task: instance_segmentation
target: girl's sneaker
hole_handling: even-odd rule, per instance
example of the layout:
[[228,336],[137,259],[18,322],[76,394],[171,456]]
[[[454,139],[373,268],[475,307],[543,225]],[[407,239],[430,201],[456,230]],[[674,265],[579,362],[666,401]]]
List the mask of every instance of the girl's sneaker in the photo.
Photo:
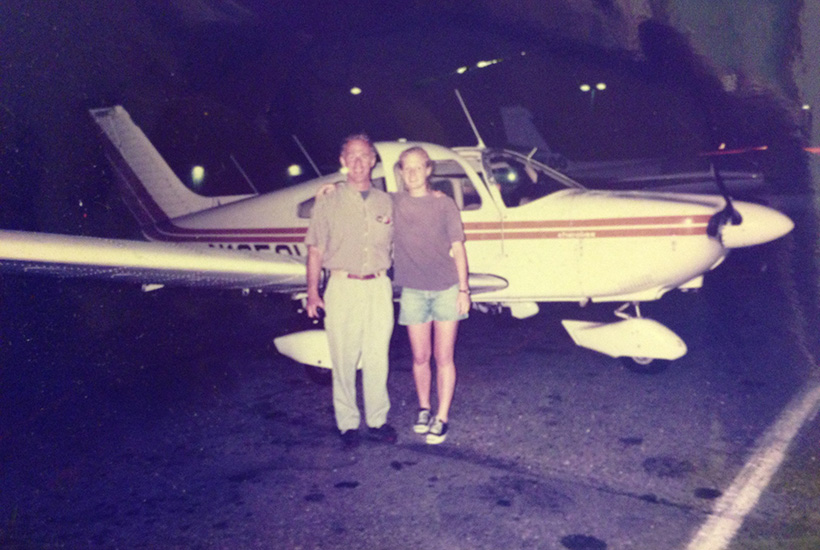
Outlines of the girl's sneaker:
[[447,423],[442,421],[436,417],[430,426],[426,438],[426,444],[439,444],[445,442],[448,427]]
[[429,409],[419,409],[417,419],[413,427],[413,432],[420,434],[425,434],[429,432],[431,423],[431,415]]

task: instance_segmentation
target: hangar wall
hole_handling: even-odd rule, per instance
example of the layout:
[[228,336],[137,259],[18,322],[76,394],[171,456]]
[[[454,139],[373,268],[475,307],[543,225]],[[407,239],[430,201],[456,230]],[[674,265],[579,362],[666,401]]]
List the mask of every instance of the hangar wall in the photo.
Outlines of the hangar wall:
[[[511,25],[520,25],[523,21],[553,37],[584,41],[608,49],[624,49],[639,52],[638,28],[642,22],[651,19],[668,24],[685,34],[699,53],[711,61],[729,91],[746,88],[765,89],[782,98],[792,106],[796,117],[804,116],[800,112],[802,105],[820,101],[818,94],[820,71],[810,58],[820,45],[818,34],[820,15],[820,0],[666,0],[532,0],[513,3],[488,1],[482,3],[483,10],[493,18]],[[815,134],[812,143],[819,142]]]
[[789,102],[809,141],[815,144],[819,142],[817,129],[812,127],[810,110],[803,108],[820,103],[820,68],[813,57],[820,49],[820,0],[795,0],[738,2],[731,0],[618,0],[629,28],[627,46],[631,49],[638,49],[637,28],[641,21],[651,17],[668,23],[687,35],[696,49],[709,59],[724,77],[724,84],[729,91],[744,86],[767,88]]

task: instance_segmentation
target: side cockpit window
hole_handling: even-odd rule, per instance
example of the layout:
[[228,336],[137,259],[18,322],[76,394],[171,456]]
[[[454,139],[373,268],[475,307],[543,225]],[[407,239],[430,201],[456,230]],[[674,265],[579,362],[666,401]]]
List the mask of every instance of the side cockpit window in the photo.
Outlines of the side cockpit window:
[[312,215],[312,211],[315,203],[315,196],[309,199],[298,204],[297,210],[297,214],[299,218],[306,219],[310,219]]
[[485,158],[486,165],[491,173],[491,179],[497,186],[506,207],[517,207],[560,190],[568,188],[567,186],[553,178],[540,164],[522,157],[501,153]]

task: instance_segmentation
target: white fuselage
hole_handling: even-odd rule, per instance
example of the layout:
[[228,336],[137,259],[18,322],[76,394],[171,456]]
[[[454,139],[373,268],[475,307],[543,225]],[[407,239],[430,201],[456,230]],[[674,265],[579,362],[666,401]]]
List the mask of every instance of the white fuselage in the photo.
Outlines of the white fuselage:
[[[701,275],[721,262],[729,250],[723,241],[707,234],[708,220],[726,205],[720,196],[641,192],[590,191],[552,170],[513,152],[462,148],[454,150],[430,144],[376,143],[381,161],[373,171],[374,184],[392,192],[401,192],[401,180],[395,167],[400,152],[411,145],[422,145],[436,164],[432,184],[454,198],[461,210],[471,274],[488,274],[507,282],[474,297],[475,301],[498,302],[587,301],[654,301],[671,289],[700,287]],[[324,183],[344,181],[342,174],[333,174],[293,187],[176,218],[148,228],[145,235],[152,240],[198,243],[208,247],[244,249],[306,257],[304,238],[309,220],[311,200]],[[750,218],[762,215],[766,220],[745,219],[748,245],[775,239],[792,228],[789,219],[773,210],[749,204],[734,204],[737,211],[751,210]],[[748,229],[762,223],[764,227]]]

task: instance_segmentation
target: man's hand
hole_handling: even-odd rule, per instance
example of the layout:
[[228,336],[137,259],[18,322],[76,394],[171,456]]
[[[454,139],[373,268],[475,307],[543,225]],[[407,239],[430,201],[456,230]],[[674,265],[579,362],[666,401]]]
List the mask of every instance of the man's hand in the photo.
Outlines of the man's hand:
[[309,318],[320,318],[319,308],[324,309],[325,306],[322,298],[317,295],[313,295],[309,293],[306,303],[306,310]]
[[307,313],[310,318],[319,318],[319,308],[325,309],[324,303],[319,292],[319,286],[323,253],[317,247],[309,245],[307,262],[306,266],[307,298],[305,306]]

